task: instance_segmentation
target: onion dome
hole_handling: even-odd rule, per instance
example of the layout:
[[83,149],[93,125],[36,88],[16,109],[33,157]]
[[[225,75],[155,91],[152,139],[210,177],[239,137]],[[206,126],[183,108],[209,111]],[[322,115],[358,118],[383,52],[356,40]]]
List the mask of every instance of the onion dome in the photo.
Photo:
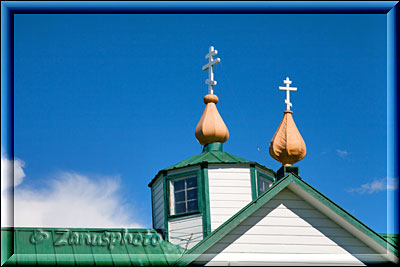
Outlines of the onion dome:
[[304,141],[300,133],[297,128],[292,116],[293,111],[288,110],[284,111],[284,116],[278,128],[269,145],[269,152],[272,158],[282,163],[282,165],[291,165],[299,161],[305,157],[306,153],[306,146]]
[[195,135],[200,144],[204,145],[216,142],[220,142],[223,143],[228,140],[229,136],[229,132],[224,122],[217,109],[216,105],[218,102],[218,96],[211,94],[209,94],[204,97],[204,102],[206,105],[202,116],[195,130]]
[[281,163],[285,166],[290,166],[304,158],[306,154],[306,146],[304,141],[298,129],[297,128],[292,116],[293,112],[289,108],[293,105],[290,102],[289,92],[298,90],[296,88],[288,86],[292,83],[288,78],[283,82],[287,85],[284,87],[280,86],[279,89],[287,91],[287,97],[285,101],[287,108],[284,112],[283,118],[280,124],[269,145],[269,152],[272,158],[273,158]]
[[209,77],[205,82],[208,86],[208,94],[204,98],[204,102],[206,105],[202,116],[200,120],[195,129],[195,135],[198,141],[201,145],[205,145],[217,142],[223,143],[228,140],[229,136],[229,132],[224,122],[217,109],[216,105],[219,100],[217,96],[213,94],[213,88],[217,83],[214,79],[213,67],[220,62],[220,58],[212,58],[219,52],[212,47],[214,46],[210,46],[209,51],[205,58],[209,61],[207,64],[202,67],[202,70],[208,70]]

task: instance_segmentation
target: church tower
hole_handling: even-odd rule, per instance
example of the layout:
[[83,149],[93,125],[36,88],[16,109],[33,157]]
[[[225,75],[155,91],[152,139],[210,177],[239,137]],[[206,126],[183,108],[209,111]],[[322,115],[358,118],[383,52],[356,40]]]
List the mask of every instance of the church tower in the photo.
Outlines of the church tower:
[[214,58],[218,52],[212,45],[206,57],[208,63],[201,68],[208,71],[208,78],[205,82],[208,86],[208,94],[204,97],[205,109],[195,129],[195,135],[198,141],[204,147],[202,152],[165,169],[159,171],[149,185],[151,189],[153,221],[153,227],[162,233],[165,239],[172,243],[180,245],[184,248],[190,249],[240,210],[270,187],[276,181],[276,173],[262,165],[223,151],[223,143],[229,139],[229,131],[218,111],[216,105],[220,99],[214,94],[213,88],[217,83],[214,79],[213,67],[220,62],[220,58]]

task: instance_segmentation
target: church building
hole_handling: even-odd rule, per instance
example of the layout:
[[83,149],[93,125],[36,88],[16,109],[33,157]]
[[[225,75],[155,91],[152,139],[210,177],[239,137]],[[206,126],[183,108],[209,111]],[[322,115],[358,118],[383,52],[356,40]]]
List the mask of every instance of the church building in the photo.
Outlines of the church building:
[[[179,266],[194,265],[221,266],[234,265],[361,265],[388,263],[398,263],[398,246],[397,235],[378,234],[309,184],[306,177],[302,177],[298,167],[293,165],[306,157],[306,145],[294,121],[290,93],[296,90],[288,76],[283,82],[285,86],[278,86],[279,90],[286,91],[285,108],[282,120],[269,145],[269,155],[283,165],[275,171],[258,163],[224,151],[223,145],[229,138],[229,131],[217,109],[218,98],[213,89],[217,83],[214,79],[214,67],[220,62],[215,49],[211,46],[206,57],[208,63],[201,68],[208,71],[208,94],[204,96],[205,109],[195,129],[195,138],[204,147],[200,153],[171,166],[160,170],[150,182],[153,229],[58,229],[12,228],[2,229],[2,265],[76,265],[89,265],[114,266],[173,265]],[[3,252],[3,244],[13,251],[7,258]]]

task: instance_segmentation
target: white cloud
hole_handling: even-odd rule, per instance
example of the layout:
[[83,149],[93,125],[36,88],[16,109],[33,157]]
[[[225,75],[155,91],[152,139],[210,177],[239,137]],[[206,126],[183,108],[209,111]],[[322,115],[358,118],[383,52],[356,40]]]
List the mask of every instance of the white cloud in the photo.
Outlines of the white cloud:
[[344,150],[337,149],[336,151],[339,156],[343,158],[344,158],[348,155],[348,151]]
[[[1,226],[9,226],[13,225],[12,218],[7,214],[12,214],[12,209],[11,211],[13,201],[12,194],[10,194],[11,189],[21,184],[25,178],[25,174],[23,168],[25,164],[22,160],[18,159],[11,160],[6,158],[2,153],[1,156]],[[14,174],[12,171],[14,168]]]
[[22,183],[25,176],[25,174],[23,168],[25,166],[25,162],[17,158],[13,161],[8,159],[4,156],[2,154],[1,159],[1,178],[2,176],[1,183],[2,181],[1,186],[2,190],[11,187],[11,186],[6,177],[12,177],[12,171],[11,173],[13,163],[14,161],[14,185],[15,187]]
[[362,194],[371,194],[387,190],[394,190],[398,189],[398,179],[394,178],[384,178],[379,180],[375,180],[370,183],[362,184],[360,187],[354,188],[347,190],[349,192],[354,192]]
[[[133,207],[126,204],[120,195],[120,186],[119,177],[105,177],[101,178],[88,176],[72,172],[64,172],[57,175],[57,177],[46,182],[38,188],[28,187],[23,184],[14,189],[14,226],[21,227],[78,227],[103,228],[107,227],[116,228],[144,228],[134,217]],[[25,175],[23,168],[23,161],[15,162],[21,168],[15,171],[16,179],[15,185],[21,184]],[[2,181],[5,177],[6,171],[3,174],[3,161],[9,168],[12,161],[2,158]],[[3,206],[2,208],[2,226],[9,226],[5,218],[3,221]],[[2,189],[2,201],[6,196],[6,192]]]

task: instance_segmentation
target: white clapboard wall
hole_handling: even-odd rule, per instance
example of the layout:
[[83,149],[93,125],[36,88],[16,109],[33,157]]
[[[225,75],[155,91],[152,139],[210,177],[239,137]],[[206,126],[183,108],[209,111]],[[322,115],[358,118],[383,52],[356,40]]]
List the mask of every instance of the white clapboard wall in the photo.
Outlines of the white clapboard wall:
[[175,219],[170,219],[168,224],[169,230],[169,241],[174,244],[177,244],[184,248],[190,249],[200,241],[203,239],[203,235],[202,214],[196,214],[190,216],[174,218]]
[[249,166],[240,166],[230,167],[214,165],[210,165],[208,169],[209,191],[210,214],[211,226],[212,231],[219,227],[223,223],[252,201],[251,181],[250,170]]
[[153,225],[155,229],[163,229],[164,231],[164,218],[165,216],[164,211],[165,213],[164,206],[164,193],[163,184],[163,180],[162,178],[160,179],[154,183],[151,189],[152,198],[153,218],[154,220]]
[[214,245],[194,262],[201,264],[212,265],[240,264],[245,265],[282,265],[292,264],[299,265],[303,264],[308,265],[364,265],[363,261],[370,256],[383,261],[376,252],[345,230],[294,193],[286,188]]

